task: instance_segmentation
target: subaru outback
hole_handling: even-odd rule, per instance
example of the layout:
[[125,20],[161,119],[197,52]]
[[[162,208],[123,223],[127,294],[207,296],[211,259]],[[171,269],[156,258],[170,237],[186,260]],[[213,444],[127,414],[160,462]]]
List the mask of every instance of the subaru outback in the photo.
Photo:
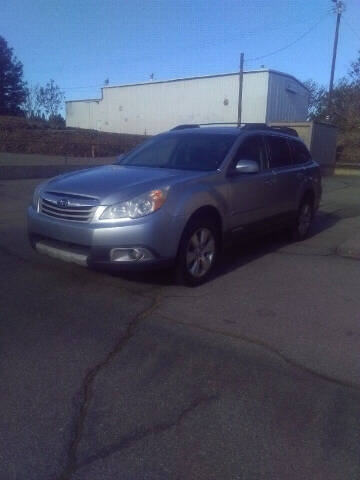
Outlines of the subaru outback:
[[290,228],[296,240],[303,240],[308,233],[321,196],[321,178],[319,166],[312,158],[307,148],[293,129],[271,127],[259,123],[240,126],[217,126],[183,125],[153,137],[120,158],[115,164],[64,174],[40,184],[35,190],[32,202],[28,209],[28,231],[31,244],[38,252],[86,266],[105,265],[118,265],[124,268],[173,267],[179,280],[188,284],[197,285],[207,280],[215,266],[225,242],[236,236],[256,235],[275,229]]

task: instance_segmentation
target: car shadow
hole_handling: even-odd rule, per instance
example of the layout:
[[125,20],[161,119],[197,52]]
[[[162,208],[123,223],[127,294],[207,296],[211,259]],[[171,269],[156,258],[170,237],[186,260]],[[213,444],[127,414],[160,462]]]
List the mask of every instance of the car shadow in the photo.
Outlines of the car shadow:
[[[285,229],[268,234],[250,239],[240,239],[233,243],[224,250],[221,261],[217,268],[212,275],[213,279],[220,277],[233,271],[244,265],[252,262],[259,258],[268,254],[273,253],[291,244],[300,243],[293,241],[291,233],[288,229]],[[324,231],[330,228],[342,218],[334,213],[319,212],[316,217],[307,238],[309,240]]]
[[[214,280],[235,270],[261,257],[274,252],[292,243],[290,231],[284,230],[261,236],[249,239],[239,239],[233,242],[225,248],[219,260],[217,268],[214,271],[209,281]],[[154,270],[138,272],[127,272],[115,269],[96,268],[112,276],[136,283],[150,284],[156,286],[168,286],[174,284],[174,278],[173,271],[169,269],[163,270]],[[331,227],[343,218],[339,215],[320,211],[317,215],[312,226],[308,239],[312,238]]]

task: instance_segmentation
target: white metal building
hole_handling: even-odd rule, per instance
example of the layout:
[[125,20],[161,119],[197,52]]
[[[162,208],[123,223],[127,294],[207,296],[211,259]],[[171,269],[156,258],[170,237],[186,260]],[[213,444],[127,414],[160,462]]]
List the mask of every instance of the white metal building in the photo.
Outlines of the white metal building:
[[[179,124],[221,122],[237,122],[239,83],[239,73],[231,73],[163,81],[155,81],[146,83],[103,87],[101,99],[92,99],[66,102],[66,126],[93,129],[110,132],[152,135],[169,129]],[[250,123],[287,122],[299,122],[306,121],[309,93],[305,86],[293,76],[272,70],[244,71],[243,83],[242,122]]]

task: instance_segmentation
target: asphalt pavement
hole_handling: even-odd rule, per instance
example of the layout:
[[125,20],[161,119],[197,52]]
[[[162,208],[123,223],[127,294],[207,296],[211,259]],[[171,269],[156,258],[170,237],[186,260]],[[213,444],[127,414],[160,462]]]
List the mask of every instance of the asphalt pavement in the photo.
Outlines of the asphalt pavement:
[[212,280],[199,288],[173,286],[169,272],[124,275],[86,269],[33,253],[26,239],[25,212],[37,180],[0,181],[0,246],[0,480],[135,480],[139,479],[234,480],[358,480],[360,476],[360,295],[360,261],[339,248],[360,237],[360,177],[326,178],[322,204],[309,239],[292,245],[284,234],[235,245],[225,252],[223,263]]

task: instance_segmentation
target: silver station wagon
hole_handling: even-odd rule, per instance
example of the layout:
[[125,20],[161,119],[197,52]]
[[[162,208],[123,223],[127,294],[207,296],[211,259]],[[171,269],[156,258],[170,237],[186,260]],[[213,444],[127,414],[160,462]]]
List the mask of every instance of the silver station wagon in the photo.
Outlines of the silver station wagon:
[[87,266],[98,265],[117,265],[127,269],[166,266],[173,266],[179,281],[196,286],[208,279],[219,257],[225,241],[237,235],[255,235],[286,227],[291,228],[295,240],[306,238],[321,197],[321,180],[320,169],[294,130],[257,124],[240,126],[217,126],[183,125],[153,137],[119,159],[116,164],[64,174],[40,184],[34,192],[32,204],[28,209],[28,229],[30,242],[37,251],[57,258]]

